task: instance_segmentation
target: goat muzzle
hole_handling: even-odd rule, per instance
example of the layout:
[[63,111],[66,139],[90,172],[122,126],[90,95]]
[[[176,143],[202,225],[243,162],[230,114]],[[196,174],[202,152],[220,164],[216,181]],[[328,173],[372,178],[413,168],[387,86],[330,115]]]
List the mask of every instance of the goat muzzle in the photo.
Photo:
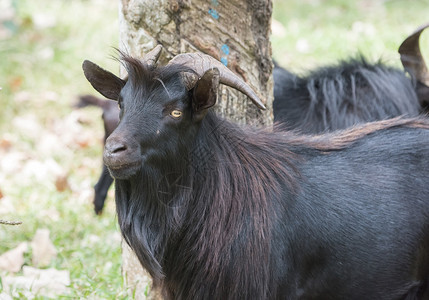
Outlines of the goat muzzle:
[[141,167],[141,156],[138,154],[140,153],[138,145],[130,144],[123,139],[119,137],[111,135],[106,141],[105,147],[103,155],[104,164],[108,167],[109,171],[113,178],[118,179],[127,179],[136,173]]

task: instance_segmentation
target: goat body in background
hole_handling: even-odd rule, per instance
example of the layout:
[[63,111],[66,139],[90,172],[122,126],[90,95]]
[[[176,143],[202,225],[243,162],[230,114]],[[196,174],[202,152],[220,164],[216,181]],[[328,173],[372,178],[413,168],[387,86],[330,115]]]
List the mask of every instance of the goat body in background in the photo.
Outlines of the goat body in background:
[[247,86],[220,63],[208,56],[200,54],[179,54],[163,68],[155,65],[162,49],[158,46],[140,60],[123,55],[122,60],[128,72],[128,80],[124,80],[88,61],[83,64],[85,75],[95,89],[110,99],[117,99],[121,108],[121,122],[105,143],[104,161],[115,180],[118,221],[124,238],[153,278],[156,287],[161,288],[166,298],[173,299],[427,299],[429,274],[429,196],[427,189],[429,182],[429,121],[425,119],[394,119],[367,124],[344,131],[318,136],[297,135],[292,132],[278,132],[241,127],[216,116],[210,109],[216,102],[219,83],[227,83],[248,95],[256,105],[263,108],[263,104]]
[[356,124],[386,119],[402,115],[411,117],[416,116],[427,109],[429,102],[429,74],[419,48],[419,36],[429,24],[425,24],[405,39],[399,48],[401,59],[405,69],[410,74],[409,78],[404,71],[385,65],[380,62],[372,64],[367,62],[363,57],[340,62],[335,65],[315,69],[307,75],[302,77],[293,74],[277,65],[273,70],[274,84],[274,100],[273,105],[274,121],[283,124],[289,129],[297,129],[304,133],[318,133],[347,128]]
[[[105,99],[101,99],[91,95],[85,95],[79,97],[79,101],[76,106],[80,108],[91,105],[94,106],[99,107],[103,110],[102,116],[105,134],[103,139],[105,143],[107,138],[114,130],[117,126],[119,122],[119,113],[120,111],[117,102],[115,101]],[[113,182],[113,179],[110,175],[107,168],[103,163],[102,172],[98,181],[94,187],[95,193],[93,202],[94,206],[94,210],[96,214],[101,214],[108,191],[109,188]]]
[[334,66],[318,68],[305,77],[299,77],[279,67],[274,68],[273,74],[275,83],[273,109],[275,122],[284,124],[291,129],[297,129],[305,133],[318,133],[346,128],[356,124],[391,118],[401,115],[416,116],[421,112],[422,108],[419,102],[414,85],[402,70],[386,66],[380,63],[371,64],[363,58],[352,60],[344,61]]

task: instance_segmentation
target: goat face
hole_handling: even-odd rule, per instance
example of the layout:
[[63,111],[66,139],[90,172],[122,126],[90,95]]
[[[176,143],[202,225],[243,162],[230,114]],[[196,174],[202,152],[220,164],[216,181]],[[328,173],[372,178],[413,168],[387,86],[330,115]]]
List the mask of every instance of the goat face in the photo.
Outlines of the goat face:
[[168,167],[169,162],[177,160],[179,156],[186,155],[186,151],[198,129],[200,123],[209,108],[215,104],[219,82],[219,72],[216,68],[206,71],[201,78],[198,78],[191,89],[185,84],[186,78],[183,74],[187,73],[195,76],[192,71],[180,65],[154,69],[142,62],[128,57],[123,57],[128,73],[128,80],[123,80],[93,64],[88,61],[84,62],[85,75],[94,87],[102,94],[117,101],[120,108],[120,123],[106,141],[104,153],[104,162],[115,179],[128,179],[138,172],[144,166]]
[[83,68],[85,76],[95,89],[109,99],[117,100],[121,109],[119,125],[106,141],[104,155],[104,162],[115,179],[128,179],[140,170],[142,166],[152,164],[157,168],[168,168],[171,162],[177,163],[177,159],[187,154],[186,150],[192,142],[201,121],[216,101],[219,83],[224,83],[244,93],[261,109],[265,109],[264,105],[257,95],[244,81],[218,61],[207,55],[199,53],[189,53],[177,55],[164,67],[156,67],[156,63],[160,55],[162,48],[159,44],[141,60],[122,54],[122,60],[128,72],[128,79],[124,80],[88,61],[84,61]]

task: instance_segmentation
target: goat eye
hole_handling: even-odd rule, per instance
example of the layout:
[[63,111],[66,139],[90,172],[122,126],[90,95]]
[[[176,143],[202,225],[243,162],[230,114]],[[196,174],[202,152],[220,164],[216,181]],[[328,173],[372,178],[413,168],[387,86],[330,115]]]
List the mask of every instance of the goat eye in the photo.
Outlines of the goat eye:
[[174,118],[178,118],[182,116],[182,112],[178,110],[174,110],[170,112],[170,115]]

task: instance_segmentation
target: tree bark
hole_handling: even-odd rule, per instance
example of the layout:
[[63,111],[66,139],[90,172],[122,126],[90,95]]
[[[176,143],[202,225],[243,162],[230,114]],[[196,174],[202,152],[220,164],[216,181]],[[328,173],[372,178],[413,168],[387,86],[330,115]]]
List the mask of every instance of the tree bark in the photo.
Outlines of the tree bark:
[[[120,0],[120,49],[131,55],[141,57],[160,43],[164,49],[160,59],[161,65],[179,53],[200,51],[216,58],[237,74],[254,89],[268,109],[262,112],[244,95],[231,88],[221,85],[217,104],[215,108],[220,115],[240,124],[265,125],[272,125],[272,111],[273,90],[271,48],[269,40],[272,8],[272,0]],[[128,286],[137,299],[143,299],[148,280],[136,258],[127,247],[123,247],[123,272]],[[157,298],[149,293],[149,298]]]

